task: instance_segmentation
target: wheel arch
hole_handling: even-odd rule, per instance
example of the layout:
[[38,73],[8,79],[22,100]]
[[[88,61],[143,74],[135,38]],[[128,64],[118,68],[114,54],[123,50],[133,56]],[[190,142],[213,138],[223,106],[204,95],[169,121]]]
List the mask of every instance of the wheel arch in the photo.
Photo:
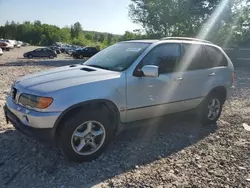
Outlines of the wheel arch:
[[59,131],[63,121],[67,119],[67,118],[75,113],[76,113],[85,108],[89,110],[96,110],[97,107],[101,109],[102,110],[108,110],[104,112],[107,112],[110,119],[111,118],[112,118],[113,126],[113,128],[115,132],[118,130],[119,126],[120,118],[120,114],[118,108],[115,103],[109,100],[105,99],[95,99],[97,100],[92,100],[78,103],[74,105],[70,106],[70,107],[63,111],[57,119],[55,123],[53,128],[55,133],[55,136],[58,136]]
[[214,88],[208,93],[208,95],[212,94],[216,94],[215,93],[220,95],[223,101],[223,103],[226,101],[227,97],[227,88],[224,86],[218,86]]

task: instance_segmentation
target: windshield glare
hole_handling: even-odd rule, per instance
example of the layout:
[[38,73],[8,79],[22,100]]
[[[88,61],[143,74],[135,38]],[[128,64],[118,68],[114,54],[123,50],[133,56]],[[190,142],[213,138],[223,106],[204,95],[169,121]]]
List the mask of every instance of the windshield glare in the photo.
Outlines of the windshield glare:
[[124,42],[122,43],[118,43],[111,46],[101,51],[92,57],[84,63],[84,65],[93,66],[94,66],[114,71],[118,71],[120,72],[125,70],[131,66],[132,64],[142,53],[150,44],[150,43],[130,42]]

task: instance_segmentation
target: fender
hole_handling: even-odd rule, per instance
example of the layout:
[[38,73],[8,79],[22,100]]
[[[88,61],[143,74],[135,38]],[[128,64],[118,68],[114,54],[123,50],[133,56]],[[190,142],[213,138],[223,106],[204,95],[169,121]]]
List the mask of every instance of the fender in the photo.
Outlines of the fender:
[[78,103],[69,107],[61,113],[59,117],[57,119],[53,127],[54,132],[55,134],[60,125],[60,122],[64,120],[62,119],[65,118],[70,112],[74,112],[77,108],[82,108],[80,107],[88,106],[91,108],[92,108],[97,105],[104,105],[104,107],[108,108],[111,112],[115,113],[115,117],[114,122],[115,120],[115,125],[114,129],[116,130],[120,128],[116,126],[119,126],[120,122],[120,113],[117,106],[111,101],[106,99],[98,99],[94,100],[86,101],[79,103]]

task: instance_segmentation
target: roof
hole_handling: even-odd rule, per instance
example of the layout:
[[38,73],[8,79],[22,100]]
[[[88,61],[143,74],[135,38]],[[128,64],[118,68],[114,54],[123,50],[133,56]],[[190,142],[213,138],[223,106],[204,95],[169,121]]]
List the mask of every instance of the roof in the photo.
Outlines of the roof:
[[212,44],[212,42],[202,39],[196,38],[182,37],[167,37],[160,39],[163,40],[171,40],[186,41],[193,41],[207,43]]
[[194,43],[198,43],[213,44],[212,42],[205,40],[196,38],[180,37],[166,37],[164,38],[163,38],[159,40],[153,40],[155,39],[149,40],[136,40],[124,41],[127,42],[131,42],[146,43],[154,43],[162,41],[166,41],[178,43],[183,42]]
[[153,43],[158,42],[161,40],[157,40],[151,39],[153,40],[148,39],[150,40],[137,40],[123,41],[126,42],[132,42],[145,43]]

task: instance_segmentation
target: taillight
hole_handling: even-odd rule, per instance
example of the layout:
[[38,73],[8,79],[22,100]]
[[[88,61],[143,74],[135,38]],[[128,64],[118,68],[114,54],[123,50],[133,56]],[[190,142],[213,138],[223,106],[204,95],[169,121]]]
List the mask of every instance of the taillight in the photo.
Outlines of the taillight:
[[0,46],[7,46],[7,43],[1,43]]

